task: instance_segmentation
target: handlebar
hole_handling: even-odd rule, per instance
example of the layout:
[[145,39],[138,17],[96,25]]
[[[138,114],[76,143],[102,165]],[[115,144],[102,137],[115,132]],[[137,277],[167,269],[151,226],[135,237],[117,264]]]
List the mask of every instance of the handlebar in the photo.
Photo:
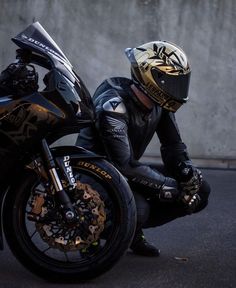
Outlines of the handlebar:
[[21,63],[26,65],[30,63],[31,61],[32,52],[30,50],[22,49],[17,49],[16,52],[16,59],[19,61],[16,63]]
[[34,53],[30,50],[24,49],[17,49],[16,52],[16,60],[17,58],[16,64],[25,65],[25,66],[30,64],[30,63],[38,65],[48,70],[49,70],[53,67],[52,66],[49,60],[42,56]]

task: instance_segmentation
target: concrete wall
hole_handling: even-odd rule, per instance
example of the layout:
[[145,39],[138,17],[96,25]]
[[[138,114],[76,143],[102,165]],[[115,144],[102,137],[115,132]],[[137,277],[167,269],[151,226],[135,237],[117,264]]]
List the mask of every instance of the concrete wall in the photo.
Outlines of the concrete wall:
[[[87,85],[91,93],[102,80],[110,76],[129,76],[129,64],[123,52],[126,47],[133,47],[149,41],[160,39],[169,40],[176,43],[184,49],[188,55],[192,66],[192,76],[190,88],[190,102],[179,110],[176,115],[184,142],[188,145],[190,154],[194,157],[232,159],[236,158],[236,135],[235,120],[236,98],[235,94],[236,68],[236,1],[232,0],[184,0],[99,0],[0,0],[0,68],[3,69],[14,57],[15,45],[11,44],[10,37],[14,36],[28,25],[34,21],[39,21],[63,50]],[[152,155],[159,155],[157,140],[153,140],[147,152]]]

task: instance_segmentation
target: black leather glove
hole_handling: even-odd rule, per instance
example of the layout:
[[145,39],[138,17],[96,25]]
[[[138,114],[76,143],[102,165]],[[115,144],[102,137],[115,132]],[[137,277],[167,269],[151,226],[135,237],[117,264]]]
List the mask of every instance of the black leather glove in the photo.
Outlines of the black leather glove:
[[199,205],[201,201],[199,194],[193,192],[193,190],[188,190],[182,191],[178,184],[176,180],[172,178],[166,177],[164,183],[159,190],[159,194],[158,195],[161,202],[172,202],[179,201],[183,203],[185,207],[187,213],[190,214],[192,213],[196,210]]
[[178,188],[178,184],[176,180],[172,178],[166,177],[165,176],[165,180],[164,184],[160,187],[159,192],[159,197],[160,201],[165,202],[173,202],[177,200],[180,196],[181,193],[180,192]]
[[201,202],[201,199],[199,194],[198,193],[202,183],[202,175],[200,170],[193,166],[189,163],[183,162],[181,162],[178,166],[177,178],[179,183],[180,188],[182,192],[180,197],[179,200],[184,203],[186,210],[189,214],[193,213],[197,208]]
[[0,76],[0,84],[1,88],[5,90],[8,94],[9,93],[16,95],[26,95],[34,92],[37,91],[38,87],[38,74],[35,70],[34,66],[32,65],[27,65],[20,63],[12,63],[3,71],[2,72]]
[[178,166],[178,179],[180,187],[183,192],[188,195],[192,195],[196,194],[199,190],[201,186],[202,182],[202,175],[200,170],[193,166],[192,165],[181,162]]
[[186,211],[190,214],[196,211],[196,210],[200,204],[201,202],[201,198],[199,194],[197,193],[196,193],[192,195],[186,195],[185,193],[181,199],[181,200],[185,205]]

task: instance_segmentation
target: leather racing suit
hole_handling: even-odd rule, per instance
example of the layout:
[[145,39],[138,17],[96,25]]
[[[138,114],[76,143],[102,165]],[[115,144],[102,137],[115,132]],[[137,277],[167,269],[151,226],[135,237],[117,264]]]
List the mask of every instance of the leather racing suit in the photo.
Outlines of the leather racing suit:
[[130,181],[137,182],[145,186],[152,188],[157,189],[167,181],[164,176],[143,163],[138,162],[156,132],[161,142],[161,153],[164,164],[171,174],[174,176],[180,162],[185,161],[190,161],[185,144],[182,142],[174,115],[174,114],[163,109],[156,104],[152,110],[148,110],[134,95],[130,87],[132,81],[125,78],[111,78],[103,82],[97,89],[93,98],[96,111],[96,127],[93,131],[89,128],[83,129],[79,138],[78,144],[88,149],[100,154],[107,155],[113,163]]
[[[152,226],[160,225],[173,219],[187,214],[181,205],[175,213],[174,205],[169,204],[179,198],[181,192],[178,184],[180,172],[180,167],[179,163],[185,163],[191,166],[193,165],[188,155],[186,145],[182,142],[174,114],[156,105],[150,110],[145,107],[137,98],[131,88],[133,81],[129,79],[118,77],[105,80],[97,89],[93,97],[93,102],[95,107],[96,121],[95,127],[82,129],[76,144],[102,155],[106,155],[109,159],[128,180],[133,191],[138,192],[147,200],[155,196],[159,199],[157,205],[159,204],[161,196],[164,203],[167,200],[169,208],[165,210],[167,214],[174,214],[170,217],[166,217],[161,223]],[[156,132],[161,144],[161,154],[165,169],[165,175],[160,172],[164,172],[163,167],[159,170],[139,161],[139,160]],[[206,206],[208,195],[208,188],[204,183],[204,201],[200,210]],[[167,194],[162,195],[166,190],[167,187]],[[167,210],[173,211],[170,213]]]

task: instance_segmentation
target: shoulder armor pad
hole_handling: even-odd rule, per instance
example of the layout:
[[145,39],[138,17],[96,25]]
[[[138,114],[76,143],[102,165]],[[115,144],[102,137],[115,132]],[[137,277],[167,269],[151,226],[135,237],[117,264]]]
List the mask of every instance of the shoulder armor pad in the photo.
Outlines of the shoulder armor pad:
[[126,108],[121,98],[119,97],[115,97],[107,101],[103,104],[103,108],[105,111],[114,112],[122,114],[126,113]]

